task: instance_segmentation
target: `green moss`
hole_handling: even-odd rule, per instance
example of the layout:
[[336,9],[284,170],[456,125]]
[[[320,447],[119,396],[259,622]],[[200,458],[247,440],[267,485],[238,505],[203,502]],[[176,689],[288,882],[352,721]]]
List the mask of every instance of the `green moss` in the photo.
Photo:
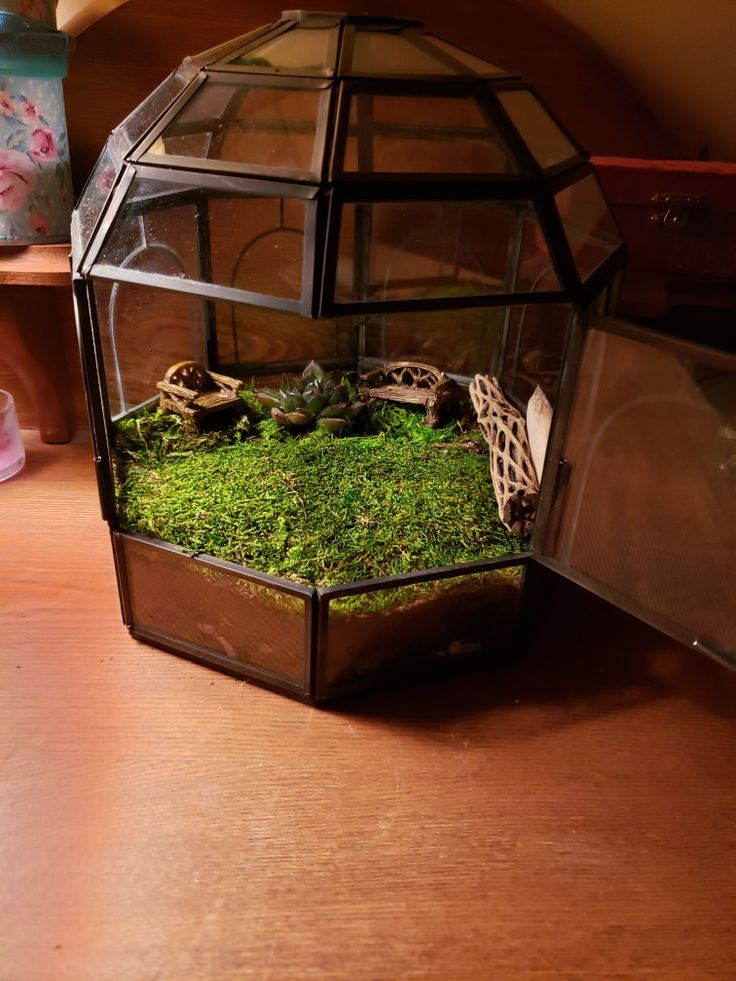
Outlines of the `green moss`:
[[417,602],[430,600],[434,597],[446,596],[450,593],[476,593],[499,587],[514,588],[518,589],[520,581],[520,566],[511,566],[480,573],[456,576],[450,579],[442,579],[429,582],[419,582],[369,593],[359,593],[330,599],[329,612],[330,617],[350,617],[356,614],[364,614],[376,611],[386,611],[410,606]]
[[[479,433],[460,433],[457,424],[433,431],[424,426],[423,413],[383,403],[369,417],[364,435],[337,438],[320,430],[295,438],[268,419],[253,420],[224,434],[193,435],[161,412],[124,423],[119,441],[121,486],[119,501],[123,526],[127,529],[295,581],[323,586],[519,553],[526,544],[508,533],[499,522],[489,474],[487,454],[470,453],[462,444],[480,439]],[[383,594],[372,594],[379,603]]]

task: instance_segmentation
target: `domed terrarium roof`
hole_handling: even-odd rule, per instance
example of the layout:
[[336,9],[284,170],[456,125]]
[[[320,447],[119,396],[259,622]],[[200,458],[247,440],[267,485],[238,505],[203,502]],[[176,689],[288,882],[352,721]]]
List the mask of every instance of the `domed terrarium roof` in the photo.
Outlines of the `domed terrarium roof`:
[[[503,69],[427,32],[419,21],[288,10],[273,24],[186,61],[111,136],[73,218],[73,252],[76,272],[291,310],[312,316],[389,309],[426,309],[562,299],[586,303],[599,293],[624,260],[621,240],[586,155],[529,86]],[[159,238],[166,225],[174,248],[208,253],[195,272],[147,263],[144,249],[131,247],[131,229],[155,213]],[[262,255],[245,277],[217,269],[218,239],[240,234],[243,255]],[[280,264],[279,277],[258,275],[267,264]],[[548,259],[524,266],[524,256],[532,251]],[[232,202],[230,227],[221,213],[225,199]],[[443,277],[435,275],[438,267],[455,267]]]

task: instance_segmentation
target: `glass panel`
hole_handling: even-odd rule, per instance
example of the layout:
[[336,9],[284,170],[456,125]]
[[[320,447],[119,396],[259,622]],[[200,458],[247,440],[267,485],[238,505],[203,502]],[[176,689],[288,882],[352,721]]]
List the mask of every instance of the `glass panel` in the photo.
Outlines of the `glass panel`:
[[397,587],[329,600],[326,645],[320,680],[320,696],[333,695],[374,683],[375,676],[391,670],[425,676],[429,667],[450,663],[461,657],[486,657],[507,652],[513,635],[523,570],[517,567]]
[[316,360],[325,368],[340,366],[353,369],[355,365],[354,329],[349,321],[314,320],[295,314],[242,304],[216,302],[215,312],[218,360],[220,368],[231,366],[245,367],[254,373],[291,369],[300,372],[309,361]]
[[287,169],[313,173],[315,169],[315,133],[320,101],[327,94],[317,91],[215,83],[209,82],[200,89],[151,146],[147,152],[160,156],[177,155],[279,169]]
[[[171,365],[183,360],[206,361],[206,302],[196,297],[128,283],[115,283],[105,280],[95,280],[94,287],[104,368],[112,417],[124,414],[142,403],[159,398],[156,386]],[[154,265],[164,274],[176,274],[177,261],[164,250],[154,249],[152,253],[144,257],[148,266]]]
[[268,69],[277,73],[294,74],[302,73],[311,74],[332,74],[334,70],[334,62],[337,43],[337,27],[312,28],[295,27],[271,40],[265,42],[234,58],[228,60],[227,64]]
[[473,98],[377,95],[359,94],[351,98],[348,137],[345,151],[344,170],[349,171],[440,173],[510,173],[518,170],[508,150]]
[[385,202],[344,205],[341,218],[336,296],[337,301],[364,300],[393,300],[480,295],[536,290],[555,279],[547,246],[532,205],[527,202],[433,202]]
[[305,680],[305,631],[306,603],[304,598],[276,590],[263,583],[255,583],[228,569],[215,568],[185,554],[123,536],[123,543],[133,626],[160,634],[174,646],[181,641],[226,658],[238,667],[254,666],[274,673],[286,679],[303,685]]
[[405,36],[377,31],[355,30],[351,69],[352,73],[383,74],[456,75],[455,71],[441,60],[440,55],[436,58],[429,52],[422,49]]
[[504,351],[502,374],[502,387],[506,394],[526,403],[536,387],[540,386],[553,405],[556,399],[557,387],[562,368],[562,361],[572,308],[564,304],[541,304],[510,307]]
[[382,363],[400,360],[407,360],[428,363],[446,372],[468,380],[478,373],[495,375],[501,348],[506,307],[483,308],[372,315],[365,318],[363,359]]
[[666,340],[654,346],[648,342],[592,329],[586,341],[563,454],[570,465],[568,486],[561,500],[557,535],[549,534],[545,552],[593,581],[593,587],[606,596],[609,590],[682,627],[700,641],[733,654],[736,647],[736,594],[734,590],[734,558],[736,554],[736,358]]
[[306,205],[303,200],[238,195],[231,192],[210,192],[192,185],[135,178],[119,211],[97,261],[124,268],[134,268],[147,272],[160,273],[158,257],[162,252],[170,253],[178,271],[163,274],[238,288],[277,297],[297,300],[301,297],[304,229]]
[[89,178],[72,217],[73,240],[75,264],[81,260],[82,253],[87,246],[95,226],[115,182],[117,177],[117,172],[109,146],[106,145]]
[[486,61],[440,38],[424,34],[426,40],[443,51],[468,68],[474,73],[484,76],[506,74],[506,70],[496,65]]
[[532,92],[527,90],[512,90],[497,93],[499,100],[539,164],[546,168],[576,157],[578,152],[546,110]]
[[[303,200],[266,198],[231,199],[218,198],[210,201],[209,209],[212,246],[212,274],[214,282],[222,282],[240,289],[293,299],[300,299],[302,287],[303,246],[306,205]],[[248,238],[243,242],[244,232]]]
[[621,244],[621,239],[605,199],[595,177],[589,174],[582,180],[557,193],[555,199],[578,272],[582,280],[587,279],[609,256]]
[[163,81],[144,102],[139,105],[120,125],[117,129],[123,133],[129,145],[135,144],[153,124],[169,107],[198,73],[196,68],[184,64],[175,72]]

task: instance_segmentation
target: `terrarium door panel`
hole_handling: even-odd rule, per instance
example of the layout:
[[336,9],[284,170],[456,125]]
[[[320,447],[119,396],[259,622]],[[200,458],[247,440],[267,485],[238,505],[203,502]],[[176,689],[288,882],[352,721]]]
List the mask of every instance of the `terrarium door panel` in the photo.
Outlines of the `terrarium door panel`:
[[580,359],[567,417],[556,429],[548,460],[556,466],[556,474],[547,474],[543,494],[551,507],[534,543],[539,560],[684,642],[736,667],[736,356],[648,332],[611,320],[595,319],[580,338]]

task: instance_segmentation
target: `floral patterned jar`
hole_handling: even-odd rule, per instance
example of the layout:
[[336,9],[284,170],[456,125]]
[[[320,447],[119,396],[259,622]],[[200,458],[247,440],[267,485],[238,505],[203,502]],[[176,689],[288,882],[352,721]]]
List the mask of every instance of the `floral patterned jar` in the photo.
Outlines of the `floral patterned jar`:
[[73,200],[62,85],[73,40],[65,34],[11,13],[0,12],[0,245],[15,245],[67,241],[69,237],[70,218]]

